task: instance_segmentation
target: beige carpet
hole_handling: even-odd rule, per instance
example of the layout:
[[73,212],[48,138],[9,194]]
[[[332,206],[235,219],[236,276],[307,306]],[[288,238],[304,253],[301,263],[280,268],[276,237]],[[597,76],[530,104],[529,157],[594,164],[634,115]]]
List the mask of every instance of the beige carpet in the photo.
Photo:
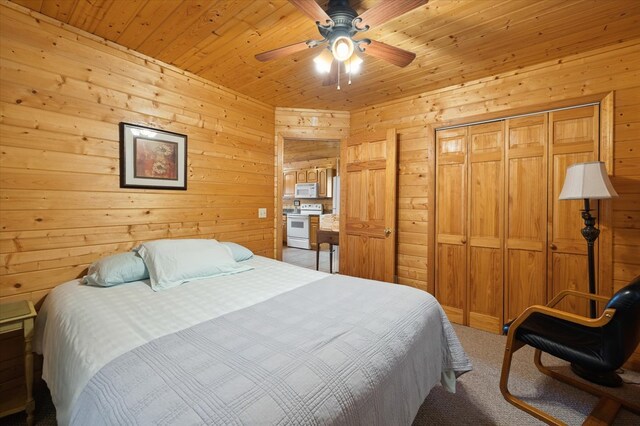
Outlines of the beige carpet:
[[[427,397],[412,426],[433,425],[533,425],[544,424],[505,401],[500,393],[499,384],[503,356],[506,341],[505,337],[461,326],[454,326],[462,344],[471,359],[474,370],[459,377],[456,394],[450,394],[439,386],[433,389]],[[525,347],[514,353],[509,384],[511,393],[571,425],[581,425],[597,402],[596,397],[550,378],[538,371],[533,362],[533,350],[529,347]],[[625,384],[618,392],[621,396],[640,404],[640,385]],[[640,417],[626,410],[620,410],[614,425],[640,425]],[[626,372],[622,376],[626,382],[640,383],[640,373]],[[563,361],[543,355],[543,364],[548,365],[566,365]],[[571,372],[567,365],[565,372]]]
[[[536,425],[542,423],[506,402],[502,397],[499,390],[499,378],[506,337],[460,326],[454,326],[462,344],[472,361],[474,370],[461,376],[458,381],[458,389],[456,394],[450,394],[439,386],[433,389],[427,397],[412,426],[441,425]],[[530,403],[541,408],[571,425],[580,425],[597,402],[595,397],[552,379],[538,372],[533,363],[533,351],[526,347],[516,352],[512,365],[510,384],[510,391]],[[36,425],[41,426],[55,425],[55,410],[45,386],[37,386],[35,394],[36,402]],[[619,425],[640,425],[640,417],[622,409],[614,424]],[[0,419],[0,426],[14,426],[26,424],[25,415],[20,413]],[[640,385],[626,385],[621,389],[622,395],[640,403]],[[627,381],[640,382],[640,373],[627,372],[621,376]],[[553,360],[543,358],[544,364],[552,364]]]

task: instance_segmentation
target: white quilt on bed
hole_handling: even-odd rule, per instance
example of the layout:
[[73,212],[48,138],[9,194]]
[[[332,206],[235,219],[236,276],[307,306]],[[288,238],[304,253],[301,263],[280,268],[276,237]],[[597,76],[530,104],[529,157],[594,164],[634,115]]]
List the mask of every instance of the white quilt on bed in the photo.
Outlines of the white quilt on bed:
[[[67,425],[79,405],[80,394],[99,378],[109,365],[149,346],[150,342],[164,342],[168,337],[191,332],[195,326],[205,327],[231,321],[255,311],[257,306],[267,306],[278,299],[276,304],[287,300],[303,286],[304,293],[320,284],[307,285],[330,275],[261,257],[245,261],[255,269],[238,274],[194,281],[164,292],[153,292],[147,282],[135,282],[107,288],[87,287],[76,280],[60,285],[50,293],[37,319],[34,350],[44,355],[43,376],[48,385],[57,410],[58,424]],[[367,299],[356,302],[364,307],[370,302],[366,293],[379,285],[388,295],[379,308],[383,312],[396,295],[409,293],[408,301],[430,307],[423,313],[434,320],[424,321],[410,318],[422,340],[407,345],[417,348],[400,355],[400,360],[415,359],[417,364],[402,368],[392,375],[398,386],[384,386],[395,395],[391,398],[384,398],[362,413],[385,414],[380,419],[395,418],[398,406],[404,406],[401,423],[410,422],[430,389],[439,381],[452,392],[455,388],[455,375],[471,370],[471,366],[442,310],[433,297],[419,290],[369,282],[364,291],[348,292],[347,286],[337,285],[333,293],[337,299],[348,297],[348,303],[340,308],[335,315],[351,315],[350,305],[359,297]],[[312,308],[322,291],[329,290],[328,286],[321,286],[310,300]],[[396,326],[394,334],[403,335],[412,327]],[[403,363],[383,363],[379,365],[392,370]],[[405,322],[403,307],[393,318]],[[365,326],[381,320],[384,315],[375,315]],[[370,346],[379,356],[386,352]],[[345,322],[340,320],[333,327],[342,326]],[[297,415],[295,409],[286,418]],[[388,347],[401,349],[397,343]],[[163,385],[165,390],[176,387]],[[342,278],[346,282],[358,279]],[[293,301],[293,306],[304,305]],[[83,414],[94,412],[84,409]],[[225,346],[224,340],[217,347]],[[284,315],[284,323],[290,320]]]
[[78,279],[59,286],[49,295],[37,317],[33,350],[44,355],[43,378],[47,383],[57,410],[57,417],[60,424],[68,424],[72,405],[91,377],[111,360],[149,341],[257,303],[327,276],[328,274],[298,267],[262,257],[255,257],[245,262],[256,269],[234,275],[218,277],[191,282],[165,292],[153,292],[147,282],[135,282],[107,288],[99,288],[82,285]]

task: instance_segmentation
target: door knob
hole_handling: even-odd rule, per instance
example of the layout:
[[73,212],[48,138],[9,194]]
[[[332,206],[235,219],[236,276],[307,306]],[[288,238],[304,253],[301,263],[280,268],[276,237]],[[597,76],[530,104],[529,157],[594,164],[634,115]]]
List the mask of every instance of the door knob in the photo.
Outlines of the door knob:
[[385,228],[384,231],[384,233],[386,237],[390,236],[390,235],[392,232],[393,231],[389,228]]
[[551,242],[550,247],[552,250],[556,250],[557,248],[558,247],[554,244],[552,243]]
[[467,240],[467,239],[466,237],[462,237],[461,239],[461,243],[464,244],[466,244]]

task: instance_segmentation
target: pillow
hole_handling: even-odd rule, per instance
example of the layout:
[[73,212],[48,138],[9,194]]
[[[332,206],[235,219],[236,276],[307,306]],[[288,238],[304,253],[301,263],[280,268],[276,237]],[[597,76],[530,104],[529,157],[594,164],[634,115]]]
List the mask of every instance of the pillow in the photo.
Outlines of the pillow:
[[253,252],[247,248],[239,244],[231,242],[222,242],[221,244],[225,245],[229,250],[232,256],[236,262],[240,262],[249,259],[253,257]]
[[139,254],[144,261],[149,271],[151,286],[154,291],[168,289],[189,281],[223,275],[233,274],[253,269],[253,267],[238,264],[232,257],[228,247],[214,240],[198,239],[180,239],[174,240],[166,239],[142,243],[137,249]]
[[102,258],[92,264],[88,269],[88,273],[83,279],[83,284],[94,286],[108,287],[124,283],[148,279],[149,273],[142,258],[132,252],[127,252],[113,255]]

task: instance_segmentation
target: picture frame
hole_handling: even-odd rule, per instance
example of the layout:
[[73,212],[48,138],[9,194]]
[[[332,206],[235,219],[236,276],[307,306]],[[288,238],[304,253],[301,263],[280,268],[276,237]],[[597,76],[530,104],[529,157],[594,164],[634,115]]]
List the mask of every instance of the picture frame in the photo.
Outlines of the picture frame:
[[187,190],[187,136],[182,134],[124,122],[119,122],[120,144],[120,188],[162,189]]

